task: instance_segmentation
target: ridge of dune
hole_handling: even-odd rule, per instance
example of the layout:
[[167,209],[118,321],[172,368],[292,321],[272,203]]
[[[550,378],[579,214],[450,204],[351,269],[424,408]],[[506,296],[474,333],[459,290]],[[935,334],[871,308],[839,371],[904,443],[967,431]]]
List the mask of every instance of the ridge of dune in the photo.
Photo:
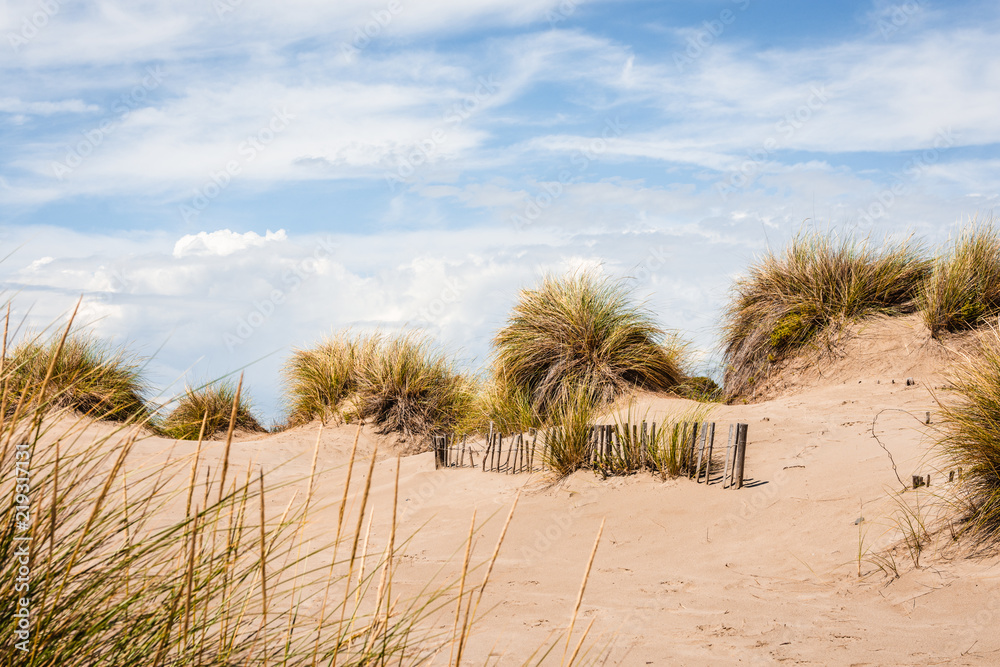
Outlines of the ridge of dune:
[[823,386],[868,380],[883,380],[905,382],[906,378],[920,379],[933,387],[947,383],[948,367],[969,350],[982,330],[943,334],[934,339],[918,313],[904,316],[876,316],[849,324],[831,337],[821,336],[797,354],[776,364],[746,400],[759,401],[789,395]]

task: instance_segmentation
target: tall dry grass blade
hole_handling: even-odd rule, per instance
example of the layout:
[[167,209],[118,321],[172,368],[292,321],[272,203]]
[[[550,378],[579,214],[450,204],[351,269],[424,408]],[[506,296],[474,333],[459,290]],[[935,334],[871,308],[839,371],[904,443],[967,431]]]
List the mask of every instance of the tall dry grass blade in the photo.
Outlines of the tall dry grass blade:
[[474,605],[472,602],[470,593],[470,605],[467,609],[466,617],[462,626],[462,634],[460,638],[456,660],[456,667],[460,664],[463,653],[473,626],[480,602],[490,578],[519,500],[521,489],[518,489],[511,507],[500,532],[482,582],[478,587]]
[[304,510],[303,511],[303,524],[313,496],[315,480],[321,441],[324,426],[321,421],[318,431],[311,464]]
[[235,395],[227,433],[220,479],[219,497],[218,501],[221,505],[225,490],[225,482],[229,464],[230,452],[233,434],[235,429],[243,382],[243,373],[241,372]]
[[574,663],[580,652],[589,633],[592,628],[596,618],[592,618],[584,632],[581,636],[567,664],[567,667],[571,667]]
[[[95,501],[90,514],[70,557],[65,566],[60,584],[56,594],[55,600],[46,619],[50,619],[55,610],[70,579],[69,575],[77,560],[81,548],[93,525],[113,483],[122,467],[135,441],[135,434],[129,436],[121,449],[113,467],[107,477],[98,497]],[[35,646],[36,650],[40,642],[36,642]]]
[[183,595],[184,591],[183,587],[179,587],[171,602],[170,610],[167,616],[167,624],[163,631],[163,636],[161,641],[153,663],[153,667],[160,667],[165,659],[170,647],[170,638],[173,628],[180,599]]
[[[341,606],[341,611],[337,631],[341,632],[343,628],[347,604],[350,597],[350,590],[359,541],[372,480],[378,448],[377,441],[373,449],[358,516],[358,523],[354,535],[346,580],[346,588]],[[334,649],[334,653],[331,663],[332,667],[336,667],[341,643],[338,641]]]
[[[392,514],[392,520],[389,540],[387,548],[387,556],[385,565],[386,573],[386,604],[385,627],[389,627],[391,599],[391,588],[393,572],[392,566],[395,549],[395,543],[397,527],[399,484],[399,480],[401,464],[401,456],[397,454],[394,484]],[[383,644],[383,654],[385,647]]]
[[450,653],[449,658],[449,665],[453,664],[453,658],[455,653],[456,645],[460,644],[463,633],[459,634],[459,627],[465,591],[465,584],[475,531],[476,513],[474,509],[473,513],[466,545],[461,574],[459,590],[457,598]]
[[263,467],[261,467],[259,475],[260,507],[260,575],[261,581],[262,615],[261,627],[264,634],[263,661],[264,667],[267,667],[268,651],[266,632],[267,632],[267,614],[268,610],[267,595],[267,574],[266,570],[267,554],[266,544],[267,544],[265,504],[265,493]]
[[566,654],[568,653],[571,639],[576,620],[582,601],[591,570],[604,529],[606,519],[602,519],[596,539],[588,560],[584,575],[576,601],[570,623],[567,632],[567,637],[561,664],[566,665]]
[[[0,352],[0,375],[3,379],[2,384],[2,397],[0,397],[0,429],[4,428],[7,411],[7,405],[9,386],[9,380],[6,366],[7,354],[8,332],[10,318],[11,302],[8,300],[4,325],[4,331],[2,345],[2,352]],[[6,460],[6,449],[0,455],[0,461]]]
[[208,413],[205,412],[200,429],[194,458],[192,463],[185,515],[186,517],[190,517],[191,508],[196,481],[197,467],[200,459],[200,455],[208,417]]
[[374,519],[375,509],[374,504],[370,509],[365,536],[363,540],[358,577],[359,584],[355,592],[355,604],[349,631],[353,633],[354,624],[360,606],[363,588],[360,584],[365,578],[368,551],[370,536]]
[[349,457],[347,475],[344,484],[344,492],[338,510],[338,517],[332,556],[323,599],[321,606],[317,631],[317,635],[311,660],[310,667],[315,667],[319,649],[319,645],[326,618],[326,608],[328,603],[330,587],[333,580],[333,572],[340,542],[344,516],[352,477],[357,448],[363,422],[359,422],[356,431]]
[[[185,579],[186,593],[183,628],[183,633],[185,650],[187,649],[188,637],[190,625],[190,620],[193,606],[195,561],[199,523],[199,517],[196,507],[196,512],[193,521],[191,532],[189,556]],[[186,515],[190,517],[190,509]]]

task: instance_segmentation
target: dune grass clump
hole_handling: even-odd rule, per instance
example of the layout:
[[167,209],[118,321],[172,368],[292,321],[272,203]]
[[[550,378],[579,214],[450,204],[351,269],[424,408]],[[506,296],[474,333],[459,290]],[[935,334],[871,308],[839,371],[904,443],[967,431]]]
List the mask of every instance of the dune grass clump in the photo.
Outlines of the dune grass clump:
[[322,341],[313,348],[295,350],[283,369],[283,378],[287,389],[287,399],[289,406],[289,424],[293,426],[304,424],[316,418],[325,422],[332,418],[340,417],[345,401],[357,390],[357,367],[359,359],[371,354],[370,348],[378,339],[373,336],[351,338],[347,332],[341,332]]
[[[225,433],[228,429],[237,389],[230,381],[212,383],[198,389],[187,388],[175,407],[163,421],[160,427],[164,434],[174,439],[197,440],[202,422],[207,412],[204,438],[210,438]],[[250,432],[264,432],[265,430],[253,414],[249,400],[242,391],[237,408],[235,428]]]
[[650,312],[634,300],[624,284],[588,272],[561,278],[546,277],[537,288],[523,290],[507,323],[494,337],[494,376],[520,388],[530,396],[534,410],[543,416],[561,402],[568,400],[578,387],[585,386],[598,400],[607,401],[631,389],[670,391],[684,379],[682,364],[683,345],[659,326]]
[[413,333],[401,333],[393,337],[379,338],[368,346],[365,353],[357,357],[355,370],[357,387],[353,403],[359,417],[373,420],[382,433],[399,432],[408,435],[424,435],[438,431],[453,431],[463,423],[463,414],[472,409],[475,391],[471,380],[456,370],[452,362],[427,339]]
[[1000,541],[1000,331],[995,329],[986,334],[975,353],[957,366],[951,379],[956,399],[942,405],[943,413],[940,445],[947,458],[956,466],[962,469],[961,483],[964,493],[966,520],[981,537],[993,543]]
[[472,380],[456,370],[453,363],[426,338],[414,333],[403,332],[393,335],[374,333],[351,336],[343,331],[309,349],[296,351],[285,367],[284,376],[290,406],[289,421],[294,426],[314,419],[347,418],[370,419],[383,433],[398,432],[408,435],[424,435],[437,431],[461,429],[473,422],[468,415],[472,412],[476,389]]
[[726,371],[724,385],[729,397],[750,394],[758,383],[768,375],[773,364],[813,342],[822,333],[834,333],[847,323],[866,316],[912,312],[922,284],[931,267],[921,245],[912,241],[874,243],[810,231],[795,237],[781,253],[769,252],[749,267],[749,274],[735,283],[733,296],[726,310],[723,340]]
[[697,376],[687,378],[677,387],[676,392],[681,396],[695,401],[708,403],[721,401],[723,398],[723,393],[722,389],[712,378],[705,376]]
[[943,331],[951,332],[978,327],[988,318],[1000,314],[1000,234],[991,220],[981,223],[972,222],[942,253],[935,263],[921,294],[920,305],[925,323],[935,337]]
[[475,409],[471,416],[466,430],[484,432],[492,422],[499,433],[506,435],[524,433],[543,426],[545,422],[536,407],[529,391],[501,375],[492,377],[480,385],[475,402]]
[[[69,407],[96,419],[112,421],[145,420],[151,415],[144,398],[146,384],[142,376],[142,360],[121,347],[116,347],[91,336],[76,334],[68,336],[61,346],[58,338],[47,342],[33,339],[23,341],[12,349],[4,361],[9,394],[15,398],[25,390],[40,387],[51,366],[52,373],[48,386],[48,401],[61,407]],[[13,401],[9,401],[7,410],[12,410]]]

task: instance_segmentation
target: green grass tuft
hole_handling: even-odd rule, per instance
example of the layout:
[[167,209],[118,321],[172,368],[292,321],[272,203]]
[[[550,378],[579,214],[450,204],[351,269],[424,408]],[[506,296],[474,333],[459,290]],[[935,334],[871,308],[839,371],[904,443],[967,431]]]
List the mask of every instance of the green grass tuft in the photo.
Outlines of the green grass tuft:
[[342,332],[322,341],[313,348],[296,350],[282,369],[289,409],[288,423],[293,426],[304,424],[314,419],[325,421],[339,416],[344,403],[357,389],[356,365],[359,357],[368,354],[366,347],[372,345],[377,339],[371,336],[352,339],[347,332]]
[[343,331],[312,348],[296,351],[285,367],[284,376],[289,404],[289,423],[296,426],[312,419],[349,418],[371,419],[382,433],[399,432],[409,435],[425,435],[443,430],[460,431],[473,420],[468,416],[474,411],[476,389],[472,380],[456,370],[453,363],[425,337],[405,332],[392,336],[377,333],[352,336]]
[[708,403],[721,401],[723,397],[723,391],[712,378],[705,376],[694,376],[686,379],[676,390],[680,396],[696,401]]
[[527,432],[531,429],[543,427],[544,421],[535,407],[532,397],[528,391],[500,375],[492,377],[480,386],[476,399],[474,412],[466,431],[486,432],[490,423],[503,435],[509,435]]
[[[142,360],[121,348],[87,335],[77,334],[69,336],[55,364],[47,392],[46,403],[52,407],[71,408],[97,419],[112,421],[147,420],[151,414],[144,399],[146,384],[141,374]],[[10,351],[4,363],[9,395],[17,398],[25,388],[40,388],[59,345],[59,338],[46,342],[35,339],[23,341]]]
[[507,323],[494,337],[494,377],[503,378],[503,382],[519,388],[530,396],[533,411],[543,416],[574,396],[578,386],[585,386],[598,400],[607,401],[633,388],[669,392],[683,380],[682,358],[684,346],[656,323],[651,313],[634,300],[624,284],[586,272],[562,278],[546,277],[538,288],[523,290]]
[[952,384],[957,398],[942,406],[940,447],[949,460],[962,470],[961,483],[965,493],[967,519],[981,536],[990,541],[1000,540],[1000,332],[992,329],[982,340],[977,351],[955,368]]
[[960,233],[950,246],[942,251],[922,291],[920,303],[925,323],[935,337],[943,331],[952,332],[979,326],[988,318],[1000,314],[1000,234],[991,219],[983,223],[973,222]]
[[439,431],[455,431],[462,421],[462,415],[473,408],[475,390],[471,380],[455,370],[453,363],[426,338],[412,333],[401,333],[394,337],[381,338],[367,348],[366,352],[358,356],[356,370],[357,380],[356,407],[359,417],[373,420],[382,433],[399,432],[409,435],[424,435]]
[[590,465],[590,446],[592,421],[601,399],[587,385],[576,385],[572,390],[563,394],[551,410],[550,424],[543,434],[544,452],[543,461],[546,466],[559,476],[565,476]]
[[[231,382],[216,382],[198,389],[187,388],[182,396],[178,400],[178,404],[163,421],[160,428],[165,435],[176,439],[197,440],[204,414],[208,414],[205,431],[205,439],[227,432],[237,388]],[[245,392],[241,392],[240,402],[237,410],[236,429],[252,432],[264,432],[265,430],[252,413],[251,406]]]
[[822,333],[833,333],[849,322],[875,314],[897,314],[914,311],[918,293],[930,267],[922,246],[910,240],[877,244],[813,232],[796,236],[780,254],[769,252],[749,268],[748,275],[735,283],[733,296],[726,310],[724,327],[725,391],[730,397],[751,394],[756,384],[768,376],[773,365],[812,342]]

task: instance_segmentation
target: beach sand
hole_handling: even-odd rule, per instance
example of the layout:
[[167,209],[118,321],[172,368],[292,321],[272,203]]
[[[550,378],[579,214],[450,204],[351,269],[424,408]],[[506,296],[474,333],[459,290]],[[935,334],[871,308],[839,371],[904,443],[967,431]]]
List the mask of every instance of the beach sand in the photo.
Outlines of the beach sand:
[[[468,469],[435,469],[431,452],[401,457],[398,542],[403,542],[396,566],[392,596],[414,597],[431,582],[449,583],[458,577],[473,511],[478,521],[468,585],[480,583],[499,530],[518,491],[521,499],[485,593],[465,664],[519,664],[547,642],[556,646],[544,664],[558,664],[587,559],[602,520],[605,529],[584,594],[571,648],[591,621],[587,657],[616,665],[702,665],[763,664],[828,665],[1000,664],[1000,558],[971,556],[968,541],[955,542],[948,527],[949,466],[937,458],[932,446],[939,399],[947,400],[945,372],[965,339],[945,345],[932,341],[916,318],[874,321],[854,329],[834,355],[792,365],[768,389],[771,399],[750,404],[714,406],[710,419],[719,424],[723,443],[729,423],[749,423],[745,487],[738,490],[643,474],[604,480],[585,470],[558,481],[542,473],[511,475]],[[268,516],[278,517],[293,494],[304,493],[320,426],[316,423],[281,433],[237,438],[232,445],[230,476],[241,476],[262,466],[269,481]],[[373,564],[389,534],[397,452],[412,446],[378,434],[362,428],[348,517],[352,532],[357,520],[357,499],[374,445],[379,445],[369,504],[375,510],[368,551]],[[315,539],[332,541],[355,425],[324,427],[318,449],[315,507],[306,532]],[[192,454],[196,444],[148,437],[138,443],[128,465],[141,469]],[[918,509],[933,534],[915,565],[899,528],[900,505]],[[693,406],[683,399],[643,395],[634,398],[633,412],[655,421]],[[202,450],[203,463],[217,470],[224,443],[212,441]],[[931,475],[931,487],[899,494],[916,474]],[[442,632],[450,631],[454,612],[448,607],[433,619]],[[317,611],[318,600],[303,602],[303,613]],[[441,654],[432,663],[445,665],[448,655]]]

